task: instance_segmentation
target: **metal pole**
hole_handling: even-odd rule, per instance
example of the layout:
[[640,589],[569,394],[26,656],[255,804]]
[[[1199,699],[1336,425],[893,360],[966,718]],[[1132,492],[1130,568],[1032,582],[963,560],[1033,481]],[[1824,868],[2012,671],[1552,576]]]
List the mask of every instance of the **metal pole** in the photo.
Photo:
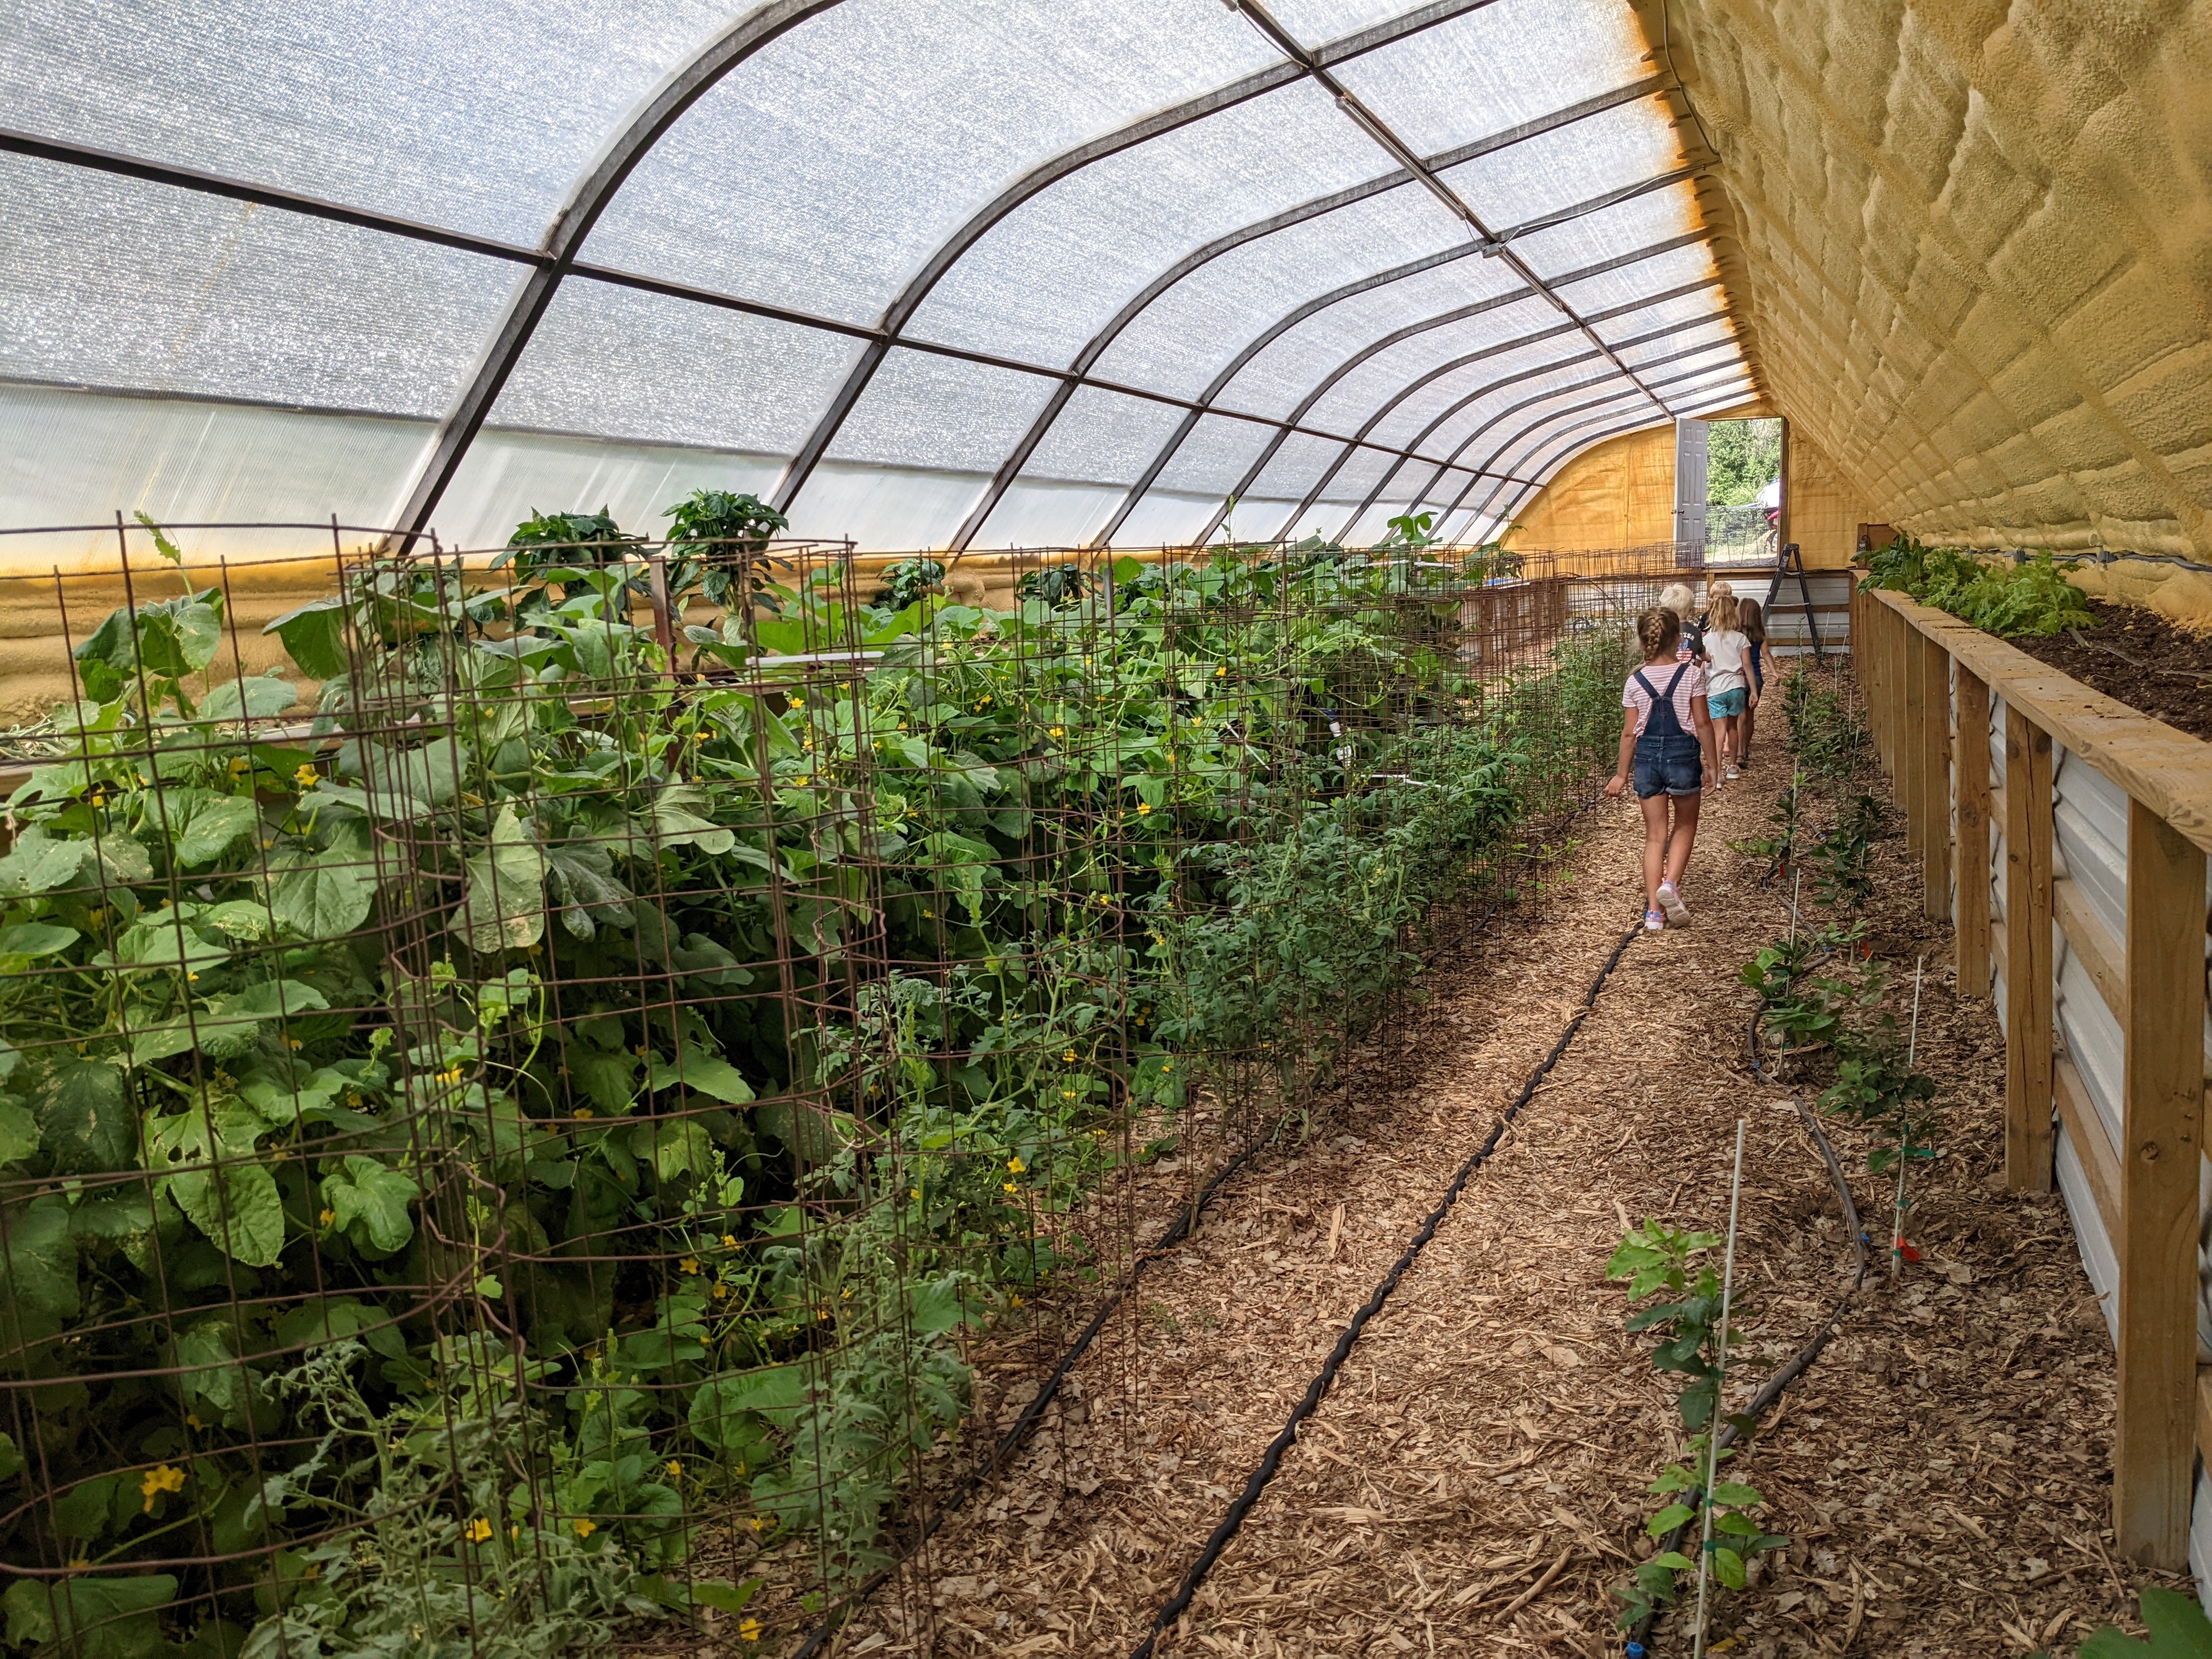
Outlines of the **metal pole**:
[[1698,1565],[1698,1592],[1693,1659],[1703,1659],[1705,1650],[1708,1586],[1712,1552],[1713,1507],[1711,1495],[1717,1479],[1721,1397],[1724,1387],[1729,1322],[1732,1297],[1733,1264],[1737,1235],[1746,1121],[1738,1121],[1723,1273],[1723,1301],[1717,1337],[1716,1365],[1720,1376],[1717,1382],[1714,1411],[1707,1429],[1707,1466],[1702,1496],[1703,1522]]

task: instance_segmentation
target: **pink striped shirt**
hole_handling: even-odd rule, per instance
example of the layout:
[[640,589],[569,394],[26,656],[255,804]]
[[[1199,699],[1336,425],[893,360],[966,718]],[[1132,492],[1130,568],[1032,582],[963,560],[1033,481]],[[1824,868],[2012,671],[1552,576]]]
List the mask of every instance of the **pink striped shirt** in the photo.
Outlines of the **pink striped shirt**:
[[[1684,667],[1672,700],[1677,720],[1684,734],[1695,737],[1696,732],[1691,705],[1692,698],[1708,695],[1704,671],[1693,662]],[[1639,736],[1644,732],[1654,699],[1632,674],[1625,684],[1622,707],[1636,710],[1635,733]],[[1645,680],[1662,693],[1680,665],[1662,665],[1641,670]]]

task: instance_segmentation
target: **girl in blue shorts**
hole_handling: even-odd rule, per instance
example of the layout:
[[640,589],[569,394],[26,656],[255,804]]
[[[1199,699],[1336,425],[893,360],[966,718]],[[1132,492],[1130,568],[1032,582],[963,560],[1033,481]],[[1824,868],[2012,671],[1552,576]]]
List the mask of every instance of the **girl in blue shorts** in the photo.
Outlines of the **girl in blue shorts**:
[[1692,852],[1705,780],[1717,774],[1703,671],[1695,661],[1676,661],[1681,618],[1664,607],[1645,611],[1639,618],[1636,634],[1645,662],[1624,686],[1625,718],[1616,774],[1604,787],[1608,797],[1619,797],[1632,779],[1642,811],[1645,831],[1644,863],[1646,931],[1659,932],[1668,922],[1685,926],[1690,918],[1678,890]]

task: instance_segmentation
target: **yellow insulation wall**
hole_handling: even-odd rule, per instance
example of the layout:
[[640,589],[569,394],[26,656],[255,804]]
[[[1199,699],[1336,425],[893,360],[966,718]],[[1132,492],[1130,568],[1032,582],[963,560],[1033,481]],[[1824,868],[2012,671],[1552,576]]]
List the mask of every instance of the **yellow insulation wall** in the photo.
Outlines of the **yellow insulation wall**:
[[1571,460],[1516,517],[1516,526],[1501,538],[1508,548],[1518,550],[1628,548],[1674,539],[1674,434],[1672,427],[1660,427],[1607,441]]
[[1767,397],[1869,502],[1869,515],[1948,544],[2112,549],[2212,557],[2212,6],[2175,0],[2091,5],[2040,0],[1635,0],[1659,68],[1679,76],[1686,144],[1714,161],[1702,193],[1738,323]]

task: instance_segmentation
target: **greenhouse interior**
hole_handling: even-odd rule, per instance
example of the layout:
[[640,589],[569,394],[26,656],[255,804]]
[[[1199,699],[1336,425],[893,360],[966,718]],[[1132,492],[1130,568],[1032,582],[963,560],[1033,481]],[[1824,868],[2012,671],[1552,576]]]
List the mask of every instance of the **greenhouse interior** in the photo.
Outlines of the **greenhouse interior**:
[[1978,0],[4,0],[0,102],[0,1639],[13,1659],[1493,1656],[2184,1659],[2212,1654],[2212,6]]

